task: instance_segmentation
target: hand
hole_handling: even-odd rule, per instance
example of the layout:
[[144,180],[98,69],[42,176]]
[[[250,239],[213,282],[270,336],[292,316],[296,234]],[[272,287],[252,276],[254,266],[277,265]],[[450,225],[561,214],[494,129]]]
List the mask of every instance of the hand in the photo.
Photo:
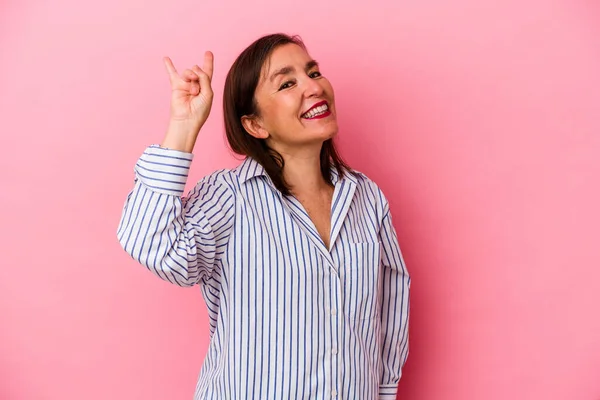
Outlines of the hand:
[[171,121],[177,124],[181,123],[190,126],[199,131],[209,116],[213,99],[213,92],[211,87],[211,83],[213,71],[213,54],[208,50],[204,56],[204,62],[202,70],[198,65],[194,65],[191,69],[186,69],[180,76],[169,57],[164,57],[165,64],[169,77],[172,89],[170,111]]

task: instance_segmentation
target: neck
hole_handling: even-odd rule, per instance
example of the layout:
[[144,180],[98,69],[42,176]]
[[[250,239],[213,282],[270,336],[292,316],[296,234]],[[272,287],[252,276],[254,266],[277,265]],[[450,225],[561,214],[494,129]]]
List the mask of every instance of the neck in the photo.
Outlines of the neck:
[[313,151],[309,153],[295,154],[280,152],[284,160],[285,164],[283,172],[284,177],[291,189],[292,193],[305,193],[314,194],[319,193],[329,188],[329,184],[322,175],[320,161],[320,147],[317,151]]

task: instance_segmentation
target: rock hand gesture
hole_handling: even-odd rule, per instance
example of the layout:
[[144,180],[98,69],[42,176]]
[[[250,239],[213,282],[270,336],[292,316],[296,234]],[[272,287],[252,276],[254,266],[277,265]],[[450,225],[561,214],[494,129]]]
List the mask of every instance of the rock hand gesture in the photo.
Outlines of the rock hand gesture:
[[204,61],[202,70],[197,64],[179,74],[169,57],[165,57],[164,61],[169,77],[172,91],[171,96],[169,128],[161,146],[167,148],[188,152],[192,152],[198,134],[210,114],[213,98],[211,83],[213,72],[213,54],[208,50],[204,56]]

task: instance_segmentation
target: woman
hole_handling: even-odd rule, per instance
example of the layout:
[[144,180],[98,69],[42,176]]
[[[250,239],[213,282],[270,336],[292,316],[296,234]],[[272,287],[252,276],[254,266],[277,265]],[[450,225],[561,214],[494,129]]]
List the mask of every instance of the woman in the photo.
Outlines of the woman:
[[337,154],[332,140],[338,130],[333,89],[298,37],[276,34],[260,38],[241,53],[229,71],[224,89],[224,114],[227,138],[234,152],[248,156],[236,169],[222,169],[204,177],[186,197],[182,197],[196,138],[210,112],[213,95],[211,85],[213,54],[206,52],[202,70],[197,65],[179,75],[169,58],[164,58],[172,88],[170,125],[162,144],[149,146],[136,164],[134,189],[127,198],[117,234],[122,247],[135,259],[159,277],[180,286],[200,285],[209,312],[211,341],[195,390],[195,399],[303,399],[308,398],[395,399],[402,368],[408,355],[409,277],[401,255],[386,198],[374,182],[361,173],[348,168]]

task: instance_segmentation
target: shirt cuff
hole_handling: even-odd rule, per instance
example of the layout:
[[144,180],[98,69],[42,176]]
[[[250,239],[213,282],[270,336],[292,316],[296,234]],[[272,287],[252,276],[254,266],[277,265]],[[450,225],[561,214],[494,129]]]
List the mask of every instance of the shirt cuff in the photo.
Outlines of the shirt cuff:
[[397,394],[397,385],[380,385],[379,388],[379,400],[396,400]]
[[191,163],[193,159],[193,154],[171,149],[163,148],[155,143],[147,148],[138,160],[135,167],[136,178],[140,180],[147,187],[156,192],[172,195],[179,196],[183,195]]

